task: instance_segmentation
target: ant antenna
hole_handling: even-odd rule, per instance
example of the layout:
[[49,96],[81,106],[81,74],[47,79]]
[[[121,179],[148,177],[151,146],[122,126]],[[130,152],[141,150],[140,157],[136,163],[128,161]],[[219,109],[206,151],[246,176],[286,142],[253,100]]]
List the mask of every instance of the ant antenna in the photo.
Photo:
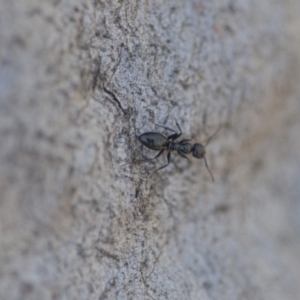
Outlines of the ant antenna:
[[205,165],[207,169],[211,176],[212,181],[214,182],[214,178],[213,175],[208,166],[207,161],[205,157],[206,156],[203,156],[205,163]]
[[222,126],[220,126],[213,135],[210,136],[207,140],[206,144],[204,146],[205,148],[216,134],[217,136],[217,134],[220,130]]
[[[205,148],[213,138],[214,137],[215,137],[220,130],[222,126],[220,126],[216,131],[216,132],[211,135],[207,140],[204,146]],[[213,175],[208,166],[208,164],[205,156],[203,156],[205,163],[205,165],[207,169],[211,176],[212,181],[214,182],[214,178]]]

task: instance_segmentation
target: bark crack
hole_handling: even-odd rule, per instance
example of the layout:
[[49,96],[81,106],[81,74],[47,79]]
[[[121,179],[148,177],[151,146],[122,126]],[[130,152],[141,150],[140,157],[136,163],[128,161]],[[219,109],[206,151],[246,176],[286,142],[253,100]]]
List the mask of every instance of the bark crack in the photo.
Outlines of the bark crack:
[[120,102],[113,92],[104,87],[103,86],[103,90],[112,97],[115,102],[117,103],[118,107],[122,110],[125,115],[127,114],[125,109],[122,106]]

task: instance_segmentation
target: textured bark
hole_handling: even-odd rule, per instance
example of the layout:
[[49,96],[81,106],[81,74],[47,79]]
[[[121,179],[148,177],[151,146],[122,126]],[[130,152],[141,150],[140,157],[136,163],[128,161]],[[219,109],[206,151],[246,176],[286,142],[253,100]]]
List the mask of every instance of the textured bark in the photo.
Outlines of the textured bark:
[[[300,299],[300,191],[299,187],[300,171],[300,87],[300,6],[298,1],[228,1],[158,1],[75,1],[0,0],[0,140],[0,267],[0,299],[274,299]],[[151,176],[154,169],[165,163],[166,156],[155,162],[126,164],[144,157],[152,157],[157,153],[141,147],[135,136],[153,129],[167,134],[153,123],[175,128],[174,116],[183,129],[183,135],[201,143],[221,125],[223,129],[207,148],[207,159],[217,182],[212,183],[203,161],[182,159],[174,153],[169,167]]]

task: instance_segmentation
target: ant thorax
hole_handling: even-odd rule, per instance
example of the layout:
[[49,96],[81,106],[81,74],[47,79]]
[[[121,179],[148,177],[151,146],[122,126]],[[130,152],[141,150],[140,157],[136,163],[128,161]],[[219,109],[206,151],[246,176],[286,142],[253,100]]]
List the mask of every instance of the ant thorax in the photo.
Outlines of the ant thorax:
[[167,145],[167,149],[170,151],[178,151],[185,154],[190,154],[192,151],[193,147],[192,145],[188,143],[180,144],[180,142],[178,143],[169,141]]
[[167,150],[172,151],[178,151],[180,147],[180,145],[178,143],[169,141],[167,145]]
[[190,154],[192,152],[193,146],[189,143],[185,143],[183,144],[179,144],[180,148],[179,146],[179,151],[182,153],[186,154]]

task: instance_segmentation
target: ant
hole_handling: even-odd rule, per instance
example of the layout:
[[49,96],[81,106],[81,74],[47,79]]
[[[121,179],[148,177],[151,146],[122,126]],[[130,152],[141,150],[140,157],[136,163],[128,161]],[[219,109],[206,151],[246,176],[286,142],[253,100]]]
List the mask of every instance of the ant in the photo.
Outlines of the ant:
[[214,136],[217,134],[221,127],[211,136],[208,139],[204,146],[200,143],[196,143],[193,145],[188,142],[193,139],[184,139],[178,142],[174,142],[182,135],[182,131],[180,126],[175,119],[177,127],[180,132],[178,133],[174,130],[170,128],[156,124],[154,124],[158,126],[175,133],[170,135],[166,138],[161,134],[157,132],[148,132],[141,134],[138,138],[140,142],[148,148],[155,150],[160,152],[153,158],[141,161],[153,160],[157,158],[162,155],[166,151],[168,151],[167,157],[168,163],[157,169],[156,169],[154,173],[168,166],[170,162],[171,158],[171,152],[176,151],[182,157],[187,159],[189,158],[184,155],[192,153],[193,156],[198,159],[204,158],[205,164],[206,167],[211,176],[212,181],[214,181],[214,178],[208,166],[207,161],[205,157],[206,152],[205,148]]

